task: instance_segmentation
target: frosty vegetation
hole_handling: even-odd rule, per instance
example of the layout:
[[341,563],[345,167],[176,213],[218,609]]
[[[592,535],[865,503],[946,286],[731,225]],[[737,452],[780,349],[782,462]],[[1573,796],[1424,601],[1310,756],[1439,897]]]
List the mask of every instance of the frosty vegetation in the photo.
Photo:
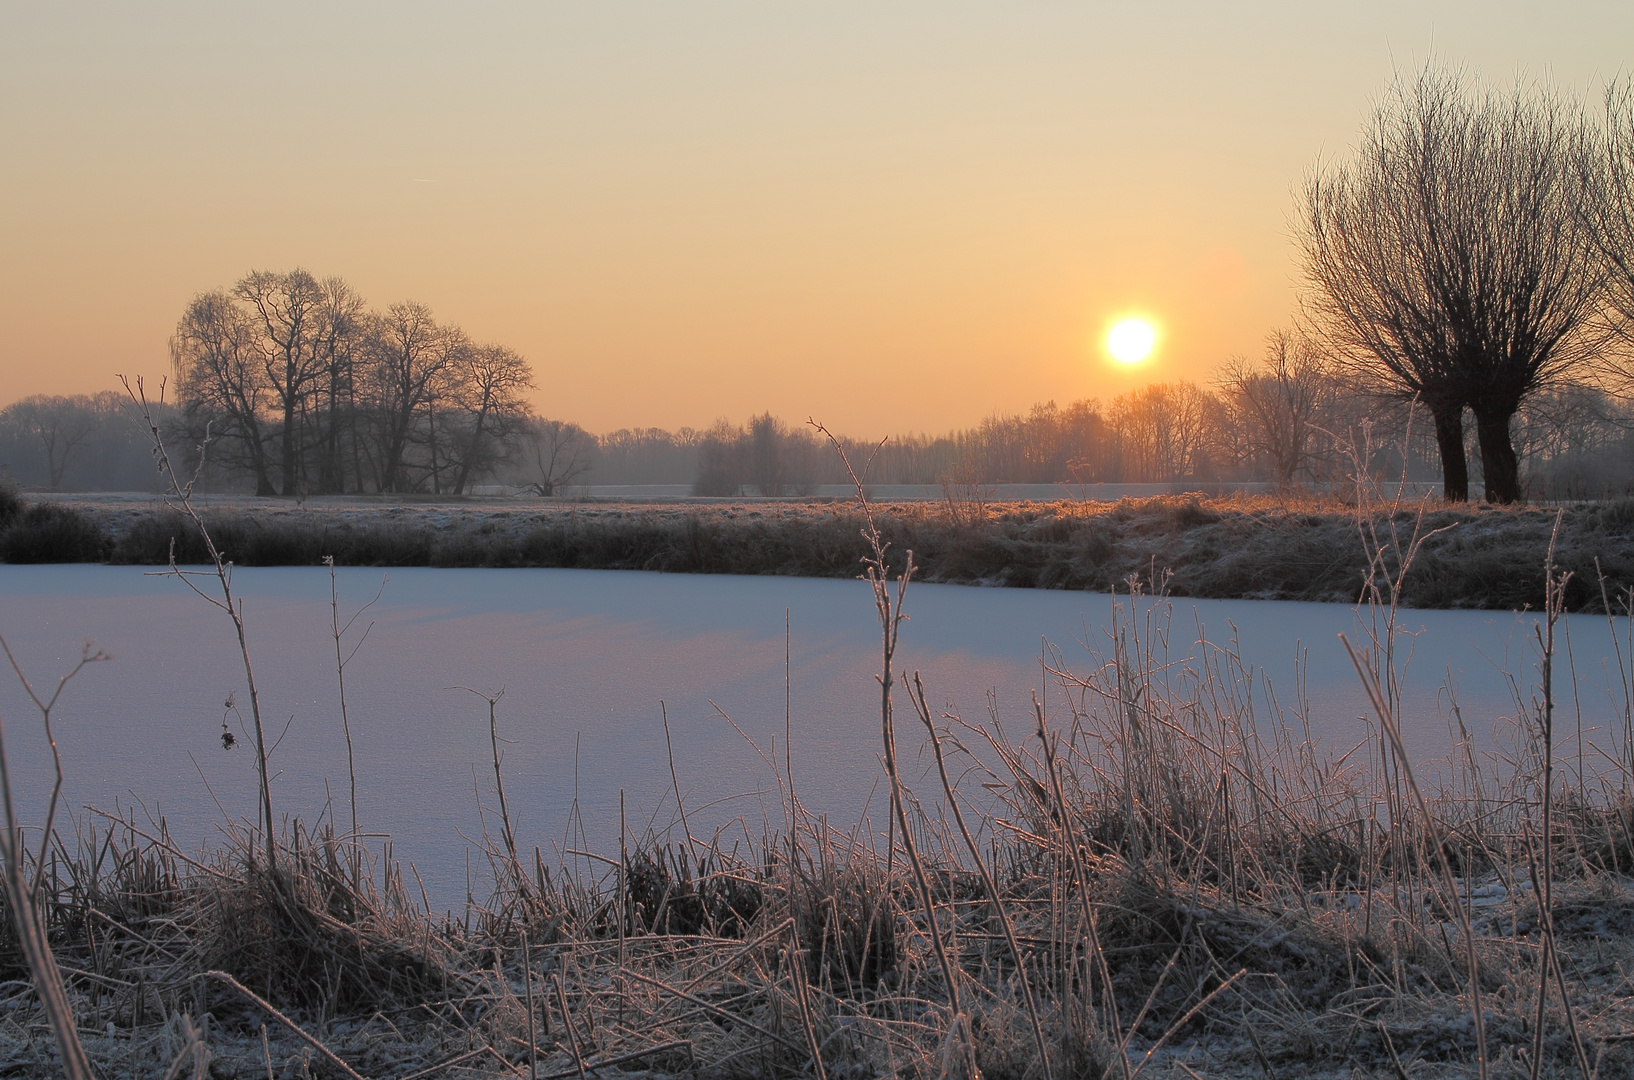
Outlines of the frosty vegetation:
[[[1397,506],[1358,510],[1362,633],[1349,647],[1374,705],[1368,736],[1354,747],[1321,747],[1308,738],[1309,705],[1297,688],[1266,687],[1227,644],[1173,655],[1164,606],[1130,594],[1080,670],[1046,655],[1050,707],[1007,718],[939,711],[919,677],[895,662],[918,557],[893,545],[876,507],[858,500],[865,572],[879,617],[879,727],[885,821],[835,822],[805,811],[805,787],[819,782],[768,753],[779,795],[765,818],[697,828],[678,775],[666,813],[611,851],[586,853],[519,829],[506,804],[503,744],[512,734],[498,698],[472,701],[494,755],[483,767],[473,829],[481,887],[457,911],[435,911],[396,850],[358,817],[358,790],[337,786],[335,810],[323,822],[284,822],[258,727],[242,782],[260,791],[258,819],[222,822],[222,840],[204,852],[180,849],[159,821],[87,811],[6,850],[6,923],[35,931],[23,950],[0,946],[0,1049],[12,1075],[255,1077],[1613,1077],[1634,1068],[1634,773],[1629,671],[1616,673],[1621,719],[1578,754],[1561,755],[1556,717],[1574,692],[1568,664],[1555,671],[1571,575],[1558,564],[1558,513],[1537,571],[1544,614],[1530,667],[1513,671],[1515,702],[1506,717],[1460,717],[1464,736],[1433,787],[1401,733],[1397,606],[1437,521]],[[190,579],[239,624],[215,540],[178,497],[211,567]],[[337,597],[335,671],[343,679],[349,608]],[[1503,755],[1484,754],[1467,724],[1495,724]],[[1634,592],[1611,598],[1624,621]]]

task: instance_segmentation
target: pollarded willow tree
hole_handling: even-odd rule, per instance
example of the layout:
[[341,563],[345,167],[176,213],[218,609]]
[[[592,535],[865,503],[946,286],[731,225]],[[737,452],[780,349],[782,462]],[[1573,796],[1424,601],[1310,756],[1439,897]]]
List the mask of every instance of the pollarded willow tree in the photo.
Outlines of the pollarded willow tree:
[[[1605,123],[1598,150],[1584,164],[1585,208],[1607,279],[1607,329],[1634,346],[1634,87],[1626,83],[1608,90],[1605,103]],[[1634,382],[1634,370],[1630,370],[1627,350],[1609,367],[1617,382]]]
[[1426,69],[1411,86],[1398,82],[1381,102],[1351,162],[1315,169],[1305,183],[1297,232],[1303,251],[1313,314],[1330,347],[1362,368],[1379,389],[1423,402],[1434,421],[1448,500],[1469,498],[1461,416],[1466,406],[1475,416],[1487,500],[1507,504],[1520,498],[1518,465],[1509,426],[1526,396],[1597,357],[1606,341],[1595,314],[1606,278],[1583,206],[1581,163],[1586,143],[1580,112],[1549,92],[1520,86],[1505,96],[1473,88],[1460,73]]

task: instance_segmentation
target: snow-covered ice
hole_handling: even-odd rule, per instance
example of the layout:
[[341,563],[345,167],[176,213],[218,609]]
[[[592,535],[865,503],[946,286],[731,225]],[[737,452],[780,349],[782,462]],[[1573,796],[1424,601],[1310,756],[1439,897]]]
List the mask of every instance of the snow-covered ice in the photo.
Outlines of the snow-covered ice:
[[[659,702],[668,708],[677,772],[694,829],[742,815],[752,836],[782,819],[774,775],[714,706],[730,715],[768,756],[784,757],[784,610],[789,611],[794,772],[804,806],[837,822],[884,816],[878,781],[878,628],[864,582],[770,577],[679,576],[609,571],[340,569],[342,617],[386,588],[355,629],[375,625],[346,672],[363,828],[393,835],[398,859],[414,861],[437,898],[452,905],[464,896],[467,837],[481,836],[476,800],[493,805],[486,704],[458,686],[505,694],[498,709],[507,791],[520,836],[547,853],[560,844],[576,789],[591,846],[615,845],[621,788],[632,833],[670,820],[674,805]],[[231,692],[247,716],[247,699],[230,621],[174,579],[146,575],[140,567],[0,565],[0,629],[38,687],[52,684],[90,637],[115,657],[84,672],[65,694],[55,719],[71,808],[143,802],[189,848],[206,839],[223,812],[254,818],[252,758],[247,746],[222,750],[223,703]],[[1042,640],[1061,648],[1068,669],[1095,663],[1079,642],[1103,644],[1114,600],[1104,595],[915,584],[909,591],[899,668],[922,671],[933,701],[985,720],[990,689],[1012,737],[1031,730],[1030,693],[1046,689],[1039,658]],[[345,824],[347,773],[338,706],[327,572],[321,568],[255,568],[236,571],[270,739],[288,728],[275,754],[274,808],[312,820],[329,799]],[[1295,704],[1295,654],[1308,649],[1304,681],[1314,735],[1340,752],[1364,736],[1365,700],[1336,634],[1356,634],[1356,612],[1340,604],[1174,600],[1171,653],[1185,655],[1202,629],[1218,645],[1236,636],[1245,661],[1264,668],[1285,707]],[[1441,685],[1451,673],[1467,725],[1484,740],[1515,706],[1502,670],[1535,681],[1532,615],[1412,610],[1401,613],[1413,654],[1405,687],[1412,752],[1429,760],[1449,750]],[[1580,695],[1560,686],[1562,738],[1575,735],[1577,705],[1586,729],[1604,729],[1615,713],[1605,688],[1617,669],[1606,619],[1574,615],[1569,626]],[[17,685],[0,679],[0,712],[23,807],[39,809],[48,790],[44,741]],[[914,776],[930,765],[916,726],[899,725]]]

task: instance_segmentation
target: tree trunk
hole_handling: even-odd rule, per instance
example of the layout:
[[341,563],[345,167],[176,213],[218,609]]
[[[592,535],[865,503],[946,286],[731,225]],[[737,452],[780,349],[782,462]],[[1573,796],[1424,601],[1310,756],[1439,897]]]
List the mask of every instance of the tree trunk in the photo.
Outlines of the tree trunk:
[[297,451],[295,427],[295,399],[291,391],[285,397],[283,413],[283,427],[281,453],[281,494],[285,496],[295,495],[296,486],[296,463]]
[[1444,480],[1444,499],[1450,502],[1467,502],[1469,498],[1468,476],[1463,434],[1462,402],[1439,407],[1431,406]]
[[473,462],[479,451],[488,405],[485,400],[475,420],[472,437],[465,458],[460,467],[453,490],[456,495],[464,494],[472,469]]
[[405,390],[404,397],[410,403],[407,407],[399,410],[392,420],[392,428],[385,451],[382,473],[382,491],[403,492],[407,489],[405,460],[409,431],[413,422],[413,400]]
[[354,393],[348,392],[348,428],[350,435],[353,472],[357,492],[361,494],[364,490],[363,456],[360,446],[361,437],[358,413]]
[[427,401],[428,417],[428,436],[427,440],[430,460],[430,471],[432,483],[433,494],[441,494],[440,485],[440,476],[437,451],[437,436],[435,424],[435,412],[433,404]]
[[342,492],[344,487],[339,435],[338,416],[339,391],[338,387],[339,367],[331,364],[328,373],[327,412],[321,425],[322,443],[319,486],[320,492],[325,494]]
[[1475,412],[1487,503],[1512,504],[1521,500],[1517,459],[1510,433],[1510,423],[1516,411],[1514,406],[1506,407],[1501,403],[1494,406],[1484,406]]
[[57,458],[56,451],[56,441],[54,437],[49,439],[44,439],[51,490],[56,491],[60,489],[62,478],[66,468],[66,452],[60,462]]
[[269,476],[267,458],[260,428],[252,421],[246,424],[246,436],[245,441],[249,452],[252,470],[256,480],[256,496],[272,496],[276,493]]

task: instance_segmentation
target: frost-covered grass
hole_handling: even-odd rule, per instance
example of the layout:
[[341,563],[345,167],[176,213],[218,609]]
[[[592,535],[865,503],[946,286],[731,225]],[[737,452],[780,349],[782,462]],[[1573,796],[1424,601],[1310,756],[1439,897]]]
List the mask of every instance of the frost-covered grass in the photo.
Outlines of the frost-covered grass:
[[[1341,511],[1279,507],[1156,502],[1099,509],[993,508],[956,522],[865,505],[827,527],[860,527],[880,622],[880,727],[886,822],[835,823],[804,810],[801,778],[775,761],[782,819],[700,835],[675,778],[673,824],[621,833],[617,851],[586,853],[516,831],[507,807],[498,724],[479,844],[491,886],[456,913],[432,911],[412,867],[367,831],[286,823],[270,844],[271,795],[262,824],[223,822],[223,843],[206,853],[182,852],[157,825],[127,817],[54,838],[29,865],[34,899],[71,996],[76,1037],[102,1075],[550,1076],[1069,1078],[1627,1076],[1634,1068],[1634,716],[1609,730],[1580,775],[1556,760],[1555,714],[1572,676],[1553,672],[1555,622],[1566,600],[1562,537],[1546,535],[1537,573],[1544,612],[1539,671],[1515,671],[1523,706],[1501,760],[1461,745],[1437,789],[1426,789],[1400,738],[1397,604],[1446,523],[1524,534],[1537,523],[1527,512],[1356,516],[1366,631],[1352,654],[1376,712],[1370,737],[1349,749],[1314,745],[1300,689],[1262,694],[1255,673],[1226,645],[1177,663],[1165,608],[1130,596],[1103,648],[1081,669],[1054,663],[1049,699],[1022,728],[936,711],[930,689],[894,665],[911,566],[885,544],[911,532],[992,539],[1014,529],[1123,528],[1158,539],[1216,527],[1315,529]],[[52,1075],[56,1065],[37,997],[17,954],[0,952],[0,1054],[9,1075]],[[917,747],[934,764],[912,783],[896,762]],[[782,508],[772,528],[816,514]]]
[[[484,782],[486,891],[454,913],[430,910],[406,853],[323,825],[283,829],[271,871],[256,827],[223,822],[224,842],[207,852],[184,852],[152,823],[109,819],[58,838],[42,871],[42,910],[75,1006],[82,1042],[101,1076],[155,1076],[208,1059],[212,1077],[343,1075],[313,1041],[366,1077],[552,1075],[720,1076],[1189,1077],[1477,1076],[1465,926],[1474,940],[1490,1075],[1552,1077],[1577,1076],[1579,1046],[1606,1078],[1634,1068],[1634,809],[1622,763],[1585,775],[1555,772],[1548,863],[1541,854],[1544,701],[1523,718],[1514,760],[1470,758],[1415,810],[1402,760],[1382,727],[1348,755],[1310,744],[1296,693],[1283,711],[1255,714],[1255,675],[1226,647],[1176,665],[1163,606],[1125,605],[1105,652],[1077,670],[1057,665],[1049,702],[1024,728],[936,713],[929,691],[894,670],[890,733],[903,754],[943,759],[916,791],[897,781],[913,849],[894,825],[831,822],[803,811],[804,777],[780,772],[782,820],[698,835],[677,798],[669,826],[585,859],[513,828],[499,795],[506,778],[498,764]],[[9,932],[0,953],[0,1055],[9,1076],[55,1076],[52,1044]],[[1388,611],[1378,639],[1360,642],[1365,666],[1389,680]],[[1629,760],[1626,728],[1598,748],[1618,764]]]
[[[1365,533],[1423,518],[1430,534],[1403,585],[1402,604],[1430,608],[1538,609],[1543,601],[1543,565],[1556,509],[1375,503],[1365,512],[1336,499],[1296,496],[1130,498],[1117,502],[987,503],[976,500],[882,504],[875,517],[896,561],[912,550],[924,581],[1108,592],[1167,576],[1167,591],[1181,596],[1354,602],[1364,589]],[[767,500],[733,503],[593,503],[443,502],[395,504],[327,499],[303,503],[235,498],[202,504],[225,555],[240,565],[315,565],[330,555],[341,565],[637,569],[673,572],[853,577],[867,552],[860,515],[852,503]],[[26,512],[0,538],[0,556],[9,561],[107,561],[150,565],[167,561],[173,539],[182,563],[208,561],[184,519],[153,501],[96,500],[45,503],[32,524]],[[1565,507],[1556,563],[1573,573],[1565,603],[1571,611],[1598,608],[1602,575],[1611,596],[1634,582],[1634,499]]]

